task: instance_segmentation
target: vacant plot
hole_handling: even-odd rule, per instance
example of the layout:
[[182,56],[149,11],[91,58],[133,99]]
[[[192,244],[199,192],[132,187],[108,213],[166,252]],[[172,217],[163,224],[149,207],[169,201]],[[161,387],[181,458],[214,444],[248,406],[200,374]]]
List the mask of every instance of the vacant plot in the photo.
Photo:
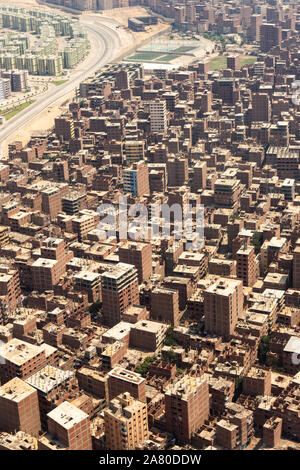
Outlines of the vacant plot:
[[195,47],[187,46],[182,46],[178,48],[173,51],[173,52],[178,53],[185,53],[190,52],[196,49]]
[[127,58],[127,60],[134,61],[151,61],[161,56],[161,53],[149,52],[140,52],[142,53],[137,53]]

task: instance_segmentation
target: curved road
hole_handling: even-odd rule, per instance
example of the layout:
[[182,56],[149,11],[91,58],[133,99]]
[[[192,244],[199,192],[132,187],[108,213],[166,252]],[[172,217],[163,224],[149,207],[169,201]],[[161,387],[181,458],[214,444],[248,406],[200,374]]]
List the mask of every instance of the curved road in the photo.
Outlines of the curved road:
[[47,92],[36,101],[23,111],[5,123],[3,127],[0,131],[0,144],[10,137],[16,130],[20,130],[23,126],[35,118],[47,108],[51,107],[64,97],[70,94],[78,87],[80,83],[88,77],[94,74],[107,63],[114,59],[120,50],[121,46],[118,34],[113,30],[97,21],[91,24],[83,23],[88,32],[91,48],[90,53],[81,65],[71,73],[71,77],[67,83],[53,88]]

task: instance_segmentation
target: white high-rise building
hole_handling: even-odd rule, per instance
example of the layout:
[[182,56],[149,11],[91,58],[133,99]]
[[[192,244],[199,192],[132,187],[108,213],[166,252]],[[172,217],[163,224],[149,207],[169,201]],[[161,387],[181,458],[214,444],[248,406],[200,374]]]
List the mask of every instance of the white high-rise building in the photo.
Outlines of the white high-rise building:
[[156,100],[151,103],[150,104],[150,117],[151,131],[152,133],[157,132],[166,131],[167,129],[167,116],[166,103],[167,102],[163,101]]

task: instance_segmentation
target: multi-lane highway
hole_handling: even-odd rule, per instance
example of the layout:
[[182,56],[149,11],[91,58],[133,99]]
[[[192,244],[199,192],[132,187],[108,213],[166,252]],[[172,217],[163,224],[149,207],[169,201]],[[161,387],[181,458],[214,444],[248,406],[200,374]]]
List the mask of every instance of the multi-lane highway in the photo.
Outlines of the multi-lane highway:
[[80,82],[96,72],[107,63],[114,59],[118,54],[122,48],[119,37],[116,31],[101,23],[101,21],[96,21],[85,19],[83,23],[88,31],[91,46],[91,50],[89,55],[76,70],[72,71],[68,82],[57,87],[53,87],[27,108],[11,119],[4,124],[0,131],[0,144],[9,139],[15,132],[20,130],[48,108],[50,108],[65,97],[69,95],[79,86]]

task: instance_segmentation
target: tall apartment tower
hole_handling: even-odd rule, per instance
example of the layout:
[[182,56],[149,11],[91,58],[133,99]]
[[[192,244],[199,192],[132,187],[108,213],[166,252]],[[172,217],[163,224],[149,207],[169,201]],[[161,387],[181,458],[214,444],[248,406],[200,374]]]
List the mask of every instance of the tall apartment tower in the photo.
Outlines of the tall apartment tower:
[[192,190],[196,192],[197,190],[206,188],[207,178],[207,163],[205,162],[197,162],[194,167],[194,171],[192,183]]
[[121,315],[129,306],[134,304],[139,305],[138,274],[135,266],[123,263],[119,263],[102,274],[102,301],[104,321],[107,325],[112,326],[120,322]]
[[281,26],[278,26],[274,24],[273,24],[266,23],[261,25],[260,30],[260,47],[262,52],[268,52],[272,47],[281,45],[282,37],[282,31]]
[[150,105],[150,123],[151,131],[152,133],[161,132],[165,132],[167,129],[167,116],[166,101],[154,100],[156,101],[151,102]]
[[255,253],[254,246],[249,245],[247,246],[243,246],[238,250],[236,254],[237,266],[237,278],[242,279],[244,286],[252,287],[255,283],[257,279],[258,271],[258,266]]
[[232,55],[227,57],[227,68],[231,70],[235,71],[239,69],[239,57],[236,53],[236,55]]
[[185,158],[168,158],[167,163],[168,182],[168,186],[181,186],[187,183],[188,179],[188,160]]
[[204,292],[204,303],[205,329],[211,333],[219,335],[225,338],[229,338],[233,334],[238,318],[239,313],[243,311],[243,298],[242,281],[223,278],[220,279],[207,288]]
[[130,85],[129,78],[129,72],[126,70],[120,70],[116,75],[116,88],[120,90],[129,89]]
[[12,91],[17,92],[21,92],[25,90],[29,87],[29,82],[28,71],[26,70],[13,70],[11,74],[11,87]]
[[138,445],[144,443],[147,439],[149,435],[147,413],[147,404],[135,399],[127,391],[112,400],[109,405],[109,407],[104,410],[105,432],[106,438],[106,448],[110,450],[135,450]]
[[135,242],[129,241],[125,241],[119,249],[119,258],[120,262],[134,265],[136,267],[138,274],[138,279],[139,283],[141,283],[150,277],[152,273],[152,247],[150,243]]
[[0,430],[7,432],[14,433],[17,431],[22,431],[37,437],[41,428],[38,394],[36,390],[22,380],[16,377],[0,387]]
[[262,23],[262,15],[258,14],[255,14],[251,16],[250,24],[249,39],[253,41],[260,41],[260,30]]
[[148,165],[142,160],[136,163],[133,163],[132,167],[123,170],[123,187],[125,193],[131,193],[133,196],[138,197],[143,196],[150,193]]
[[60,189],[57,187],[47,187],[41,191],[42,197],[42,211],[47,214],[49,214],[51,220],[52,220],[58,216],[56,215],[62,211],[62,197]]
[[89,416],[77,407],[66,401],[65,401],[48,414],[48,434],[39,439],[39,450],[47,450],[51,449],[51,446],[54,439],[59,442],[70,450],[92,450],[92,444],[89,421]]
[[179,323],[179,318],[180,314],[179,307],[179,294],[178,290],[159,287],[156,288],[151,291],[151,319],[158,321],[165,322],[174,326],[177,326]]
[[293,255],[293,287],[300,290],[300,245],[296,246]]
[[209,391],[207,379],[203,376],[199,377],[189,377],[183,378],[178,382],[169,386],[165,393],[165,408],[166,430],[171,433],[181,442],[186,443],[190,442],[192,434],[202,426],[209,415]]
[[11,84],[10,80],[5,78],[1,78],[0,81],[0,99],[3,100],[8,98],[11,94]]
[[265,93],[254,93],[252,97],[252,121],[269,122],[270,122],[271,116],[271,105],[269,96]]
[[127,140],[124,144],[124,150],[126,157],[126,162],[129,164],[135,162],[139,162],[140,160],[144,160],[145,156],[145,148],[144,141],[142,140]]
[[55,119],[55,133],[58,138],[62,138],[63,140],[68,141],[75,138],[74,121],[68,117],[60,117]]

